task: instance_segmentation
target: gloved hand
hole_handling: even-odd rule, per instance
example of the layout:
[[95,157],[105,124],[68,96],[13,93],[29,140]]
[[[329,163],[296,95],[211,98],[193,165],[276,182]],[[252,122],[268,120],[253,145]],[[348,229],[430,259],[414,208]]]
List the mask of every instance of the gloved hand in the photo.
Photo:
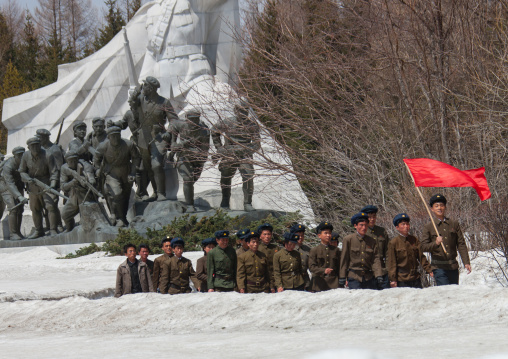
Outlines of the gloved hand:
[[382,289],[384,284],[384,278],[381,276],[380,276],[376,278],[377,282],[377,285],[378,289]]
[[341,288],[345,287],[346,282],[346,278],[339,278],[339,287],[343,287]]

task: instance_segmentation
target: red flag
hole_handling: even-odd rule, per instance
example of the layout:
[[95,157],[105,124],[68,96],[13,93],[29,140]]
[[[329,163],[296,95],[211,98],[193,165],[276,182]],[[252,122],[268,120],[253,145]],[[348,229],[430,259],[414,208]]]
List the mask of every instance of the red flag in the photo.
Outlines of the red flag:
[[462,171],[452,166],[442,162],[430,159],[423,158],[403,159],[408,167],[414,179],[415,187],[473,187],[476,191],[482,201],[491,198],[491,193],[484,173],[486,168],[482,167],[477,169],[466,170]]

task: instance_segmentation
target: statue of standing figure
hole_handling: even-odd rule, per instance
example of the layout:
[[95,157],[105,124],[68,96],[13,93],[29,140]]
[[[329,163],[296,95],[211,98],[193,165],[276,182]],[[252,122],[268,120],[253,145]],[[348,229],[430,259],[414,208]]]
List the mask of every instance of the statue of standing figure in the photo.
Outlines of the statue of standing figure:
[[[141,156],[142,161],[141,165],[143,170],[147,172],[149,178],[152,184],[154,191],[152,198],[158,201],[166,200],[166,193],[164,163],[165,146],[170,142],[170,138],[165,129],[166,121],[176,120],[177,116],[169,100],[159,95],[156,90],[160,87],[159,81],[155,77],[148,76],[140,87],[136,88],[130,98],[129,101],[133,118],[130,122],[137,124],[137,128],[132,131]],[[124,129],[129,127],[129,119],[125,117],[115,123],[109,123]],[[139,191],[140,194],[146,194],[146,186]],[[150,200],[144,196],[143,200]]]
[[168,131],[172,134],[171,151],[171,157],[177,156],[176,167],[183,180],[183,190],[188,212],[195,212],[194,201],[194,185],[201,175],[205,163],[208,157],[210,138],[210,132],[208,128],[200,119],[201,112],[195,109],[188,111],[185,115],[185,119],[177,121],[171,123]]
[[[254,211],[252,204],[252,200],[254,189],[254,175],[253,154],[259,150],[261,141],[260,134],[260,128],[255,119],[249,117],[250,107],[243,101],[234,107],[234,116],[224,120],[219,120],[212,130],[212,138],[220,159],[219,170],[221,174],[220,183],[222,194],[221,208],[230,210],[231,185],[232,179],[238,169],[243,181],[244,207],[244,211]],[[221,140],[221,133],[224,140],[223,144]]]

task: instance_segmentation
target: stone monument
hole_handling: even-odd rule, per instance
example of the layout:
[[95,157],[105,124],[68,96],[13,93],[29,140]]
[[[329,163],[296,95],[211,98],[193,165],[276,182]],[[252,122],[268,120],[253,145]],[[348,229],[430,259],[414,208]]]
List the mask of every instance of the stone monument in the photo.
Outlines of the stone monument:
[[[130,109],[128,100],[136,85],[151,75],[160,81],[159,95],[169,100],[176,113],[185,114],[189,108],[200,110],[202,120],[211,128],[221,119],[232,118],[238,98],[233,88],[241,57],[241,47],[234,35],[240,27],[240,12],[238,0],[159,0],[145,4],[125,27],[127,42],[121,32],[99,51],[80,61],[59,66],[57,82],[40,89],[5,100],[2,121],[8,129],[8,152],[18,145],[23,145],[41,128],[49,129],[53,138],[60,131],[59,144],[66,148],[74,136],[74,129],[81,126],[80,120],[91,128],[92,119],[99,117],[117,124]],[[273,139],[268,136],[261,127],[259,151],[253,157],[255,175],[253,193],[247,192],[248,201],[254,208],[287,211],[301,210],[306,215],[312,215],[309,203],[292,171],[289,158]],[[209,155],[201,175],[194,185],[194,205],[199,208],[218,208],[223,198],[220,185],[221,174],[217,165]],[[243,180],[238,172],[231,180],[231,210],[244,209]],[[167,198],[185,200],[183,185],[177,186],[182,180],[175,180],[176,169],[166,163],[166,181],[170,181]],[[127,218],[136,217],[141,209],[137,207]],[[250,109],[248,116],[255,122],[255,115]],[[186,209],[175,206],[176,210],[181,212]],[[210,152],[217,153],[217,149],[212,147]],[[129,133],[123,133],[121,137],[129,137]],[[122,223],[126,219],[122,210]],[[148,207],[158,206],[152,202]],[[279,164],[272,167],[269,162]],[[131,194],[131,205],[134,198]]]

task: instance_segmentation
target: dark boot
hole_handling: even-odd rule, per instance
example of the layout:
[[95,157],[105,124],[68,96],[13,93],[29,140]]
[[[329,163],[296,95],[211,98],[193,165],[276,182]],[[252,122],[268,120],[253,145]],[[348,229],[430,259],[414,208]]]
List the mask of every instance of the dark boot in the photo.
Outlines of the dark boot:
[[75,226],[75,222],[74,218],[72,218],[69,220],[64,221],[65,223],[65,228],[66,226],[65,232],[67,233],[72,231]]
[[158,168],[153,168],[155,184],[156,184],[156,190],[153,191],[157,193],[157,201],[162,201],[166,200],[166,189],[165,182],[166,180],[164,171],[162,167],[156,167]]
[[220,206],[222,208],[228,210],[230,210],[230,202],[231,192],[231,188],[222,188],[222,200]]

